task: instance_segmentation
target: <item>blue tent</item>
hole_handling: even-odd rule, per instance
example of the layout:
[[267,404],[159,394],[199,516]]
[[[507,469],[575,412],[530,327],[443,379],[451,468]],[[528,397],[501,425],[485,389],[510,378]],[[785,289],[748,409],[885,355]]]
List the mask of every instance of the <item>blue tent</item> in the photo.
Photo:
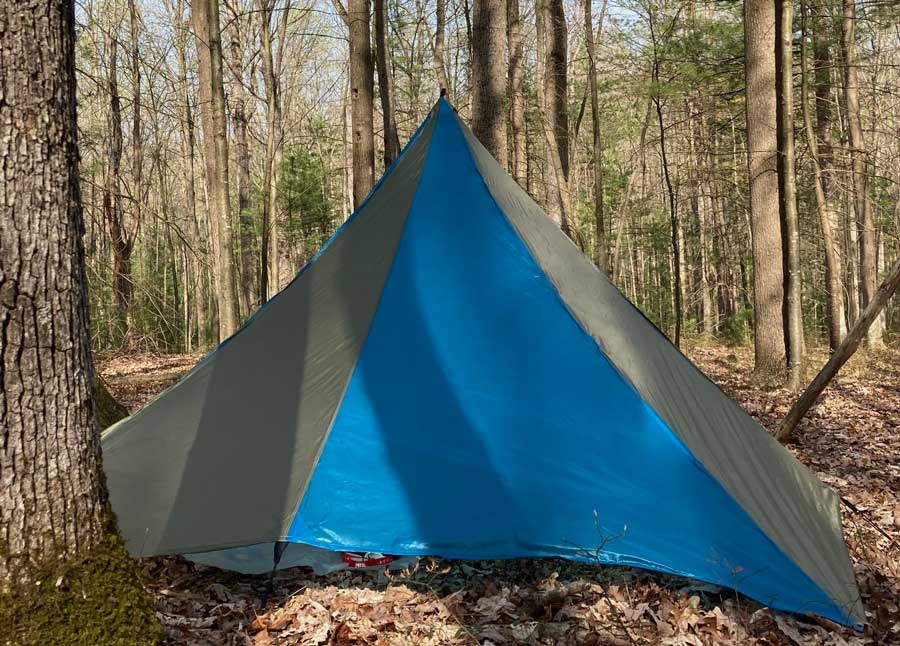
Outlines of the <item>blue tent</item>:
[[775,608],[819,615],[847,624],[863,622],[861,603],[842,536],[837,497],[690,363],[582,254],[484,149],[443,98],[365,202],[289,286],[179,382],[139,412],[103,434],[104,458],[113,506],[133,555],[177,553],[251,573],[271,568],[273,546],[288,544],[281,565],[309,562],[322,550],[473,559],[554,557],[634,566],[681,575],[732,588]]

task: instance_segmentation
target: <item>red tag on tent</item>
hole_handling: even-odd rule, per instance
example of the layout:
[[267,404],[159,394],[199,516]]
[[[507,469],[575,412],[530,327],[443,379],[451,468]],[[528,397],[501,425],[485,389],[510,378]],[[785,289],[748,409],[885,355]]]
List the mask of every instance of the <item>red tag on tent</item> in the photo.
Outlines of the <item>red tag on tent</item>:
[[386,565],[398,558],[390,555],[386,555],[379,553],[361,553],[343,552],[341,555],[344,563],[351,568],[365,568]]

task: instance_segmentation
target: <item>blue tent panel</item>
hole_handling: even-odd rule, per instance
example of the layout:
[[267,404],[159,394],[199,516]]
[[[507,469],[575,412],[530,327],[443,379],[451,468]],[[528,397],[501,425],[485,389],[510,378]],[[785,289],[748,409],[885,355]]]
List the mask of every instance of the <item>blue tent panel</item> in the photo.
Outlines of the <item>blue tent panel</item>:
[[604,546],[601,560],[675,573],[731,587],[774,607],[815,613],[844,623],[848,617],[758,527],[615,370],[589,336],[579,326],[489,194],[458,127],[440,127],[453,119],[442,101],[426,164],[380,303],[332,429],[286,539],[331,549],[470,558],[563,557],[587,561],[604,536],[620,535]]

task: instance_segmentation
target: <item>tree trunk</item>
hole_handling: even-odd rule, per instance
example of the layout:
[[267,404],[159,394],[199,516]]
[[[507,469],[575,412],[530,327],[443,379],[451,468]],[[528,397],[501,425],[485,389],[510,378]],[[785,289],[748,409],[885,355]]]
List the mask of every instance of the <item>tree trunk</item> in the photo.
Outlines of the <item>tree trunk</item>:
[[839,370],[854,353],[867,333],[871,325],[880,315],[888,301],[900,285],[900,259],[894,265],[869,302],[857,321],[853,325],[845,338],[826,364],[792,407],[776,433],[776,438],[782,441],[787,439]]
[[[54,0],[38,3],[10,2],[0,7],[0,85],[5,93],[0,109],[0,148],[0,327],[4,331],[0,352],[0,464],[0,595],[0,627],[15,626],[15,634],[4,633],[18,644],[87,643],[92,637],[106,643],[154,644],[163,642],[151,605],[117,535],[102,476],[100,442],[95,403],[92,396],[94,371],[91,358],[77,142],[75,71],[75,20],[73,3]],[[66,608],[66,613],[36,612],[41,608]],[[127,615],[120,612],[125,598],[130,605]]]
[[504,105],[506,99],[508,68],[505,55],[506,25],[506,11],[505,0],[473,0],[473,93],[472,126],[474,134],[503,167],[507,167],[506,111]]
[[777,134],[775,64],[775,0],[744,0],[746,112],[753,262],[754,266],[754,326],[755,372],[763,378],[782,375],[785,356],[784,328],[782,315],[783,279],[777,162]]
[[[862,127],[859,102],[859,86],[855,34],[855,0],[843,0],[843,15],[841,35],[844,63],[844,95],[847,118],[852,169],[854,203],[859,229],[859,261],[861,307],[865,307],[873,298],[877,282],[877,235],[868,188],[868,156]],[[874,349],[883,345],[881,323],[877,320],[867,329],[867,346]]]
[[117,38],[110,36],[107,55],[108,61],[107,87],[110,104],[107,123],[108,133],[108,162],[106,174],[106,187],[103,199],[105,217],[109,231],[113,256],[113,289],[116,306],[116,322],[117,342],[123,342],[128,336],[133,288],[131,259],[133,248],[133,239],[128,235],[122,203],[123,185],[121,174],[121,163],[123,151],[123,140],[121,120],[121,105],[118,86],[117,67]]
[[[595,230],[594,263],[604,271],[609,273],[604,208],[604,195],[602,157],[601,119],[600,115],[597,70],[597,63],[593,21],[591,8],[592,0],[584,0],[584,24],[586,48],[588,59],[588,80],[591,106],[592,124],[592,161],[594,181],[594,226]],[[608,0],[604,0],[599,18],[597,30],[598,38],[602,33],[602,27]]]
[[569,197],[568,192],[569,156],[567,89],[567,28],[562,0],[539,0],[537,18],[544,37],[539,37],[539,49],[538,56],[542,58],[543,121],[544,137],[546,143],[548,163],[546,170],[548,214],[571,238],[572,233],[569,218]]
[[[215,242],[217,249],[214,276],[219,323],[219,341],[229,338],[237,329],[237,301],[233,267],[233,233],[230,210],[226,108],[224,94],[221,39],[218,0],[195,0],[192,4],[192,19],[198,56],[199,80],[201,88],[206,88],[206,92],[201,92],[201,114],[203,121],[204,146],[207,157],[207,195],[210,218],[210,227],[216,231]],[[205,93],[208,103],[203,100]]]
[[393,92],[390,59],[390,52],[387,41],[387,14],[385,0],[374,0],[375,28],[375,46],[380,100],[382,109],[383,121],[384,151],[384,166],[386,170],[400,154],[400,145],[397,130],[393,102]]
[[353,139],[353,191],[354,209],[359,206],[374,186],[374,152],[373,111],[374,77],[371,50],[369,12],[369,0],[349,0],[347,7],[350,49],[350,72]]
[[[803,28],[803,37],[801,41],[801,72],[802,110],[806,135],[814,172],[814,190],[818,215],[823,237],[827,309],[827,324],[830,350],[836,350],[846,332],[843,303],[843,272],[839,239],[835,232],[838,227],[833,205],[831,168],[832,158],[830,56],[828,37],[820,32],[825,22],[824,16],[816,17],[813,32],[813,41],[815,76],[816,123],[814,128],[810,106],[807,43],[807,21],[809,7],[804,3],[802,16]],[[825,11],[824,3],[817,3],[818,11]]]
[[784,271],[784,320],[788,375],[788,387],[792,390],[799,390],[802,381],[804,348],[802,306],[802,279],[800,265],[800,241],[795,164],[793,92],[793,0],[776,0],[776,59],[778,139],[779,207],[782,226],[782,252]]
[[188,171],[184,186],[186,207],[189,220],[192,250],[191,263],[193,276],[191,280],[196,321],[197,343],[204,348],[209,340],[207,334],[209,319],[207,308],[207,294],[205,277],[206,255],[206,247],[196,206],[196,190],[195,133],[191,89],[187,79],[187,50],[186,41],[189,30],[189,24],[182,24],[183,8],[180,3],[177,12],[177,35],[175,43],[178,66],[178,84],[182,99],[178,101],[180,122],[182,133],[182,154],[188,166]]
[[435,72],[439,88],[447,91],[448,101],[452,96],[452,88],[449,87],[449,79],[446,71],[445,52],[446,12],[446,0],[436,0],[436,24],[433,51]]
[[130,50],[132,81],[132,190],[133,216],[132,233],[129,238],[128,249],[128,278],[129,286],[128,307],[125,308],[126,324],[126,343],[132,327],[130,302],[133,294],[133,287],[130,274],[130,259],[134,239],[137,235],[142,221],[144,194],[141,107],[142,100],[141,91],[141,79],[139,43],[139,26],[140,20],[135,0],[129,0]]
[[509,62],[508,71],[509,111],[511,141],[511,172],[514,179],[523,188],[527,188],[527,166],[528,168],[525,115],[524,74],[523,70],[524,56],[524,45],[519,5],[519,0],[507,0],[507,41]]
[[242,316],[248,316],[256,306],[253,287],[254,283],[253,224],[250,208],[250,152],[248,140],[248,118],[244,85],[245,65],[243,31],[243,19],[240,14],[231,15],[230,24],[232,30],[229,49],[231,73],[231,114],[234,136],[235,161],[237,166],[237,204],[240,251],[240,311]]

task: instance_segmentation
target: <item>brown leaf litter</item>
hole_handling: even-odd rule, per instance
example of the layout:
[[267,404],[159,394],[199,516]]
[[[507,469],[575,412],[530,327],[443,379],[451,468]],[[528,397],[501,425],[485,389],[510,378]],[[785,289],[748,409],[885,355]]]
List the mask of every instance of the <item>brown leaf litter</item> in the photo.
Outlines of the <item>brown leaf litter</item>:
[[[439,644],[497,646],[509,644],[608,645],[656,644],[676,646],[723,645],[814,645],[900,644],[900,351],[855,357],[800,427],[789,449],[858,510],[844,509],[844,531],[870,622],[862,633],[822,620],[772,611],[729,590],[690,580],[628,568],[601,567],[550,560],[458,562],[424,558],[414,570],[393,574],[346,571],[320,577],[301,567],[278,572],[271,595],[266,594],[268,577],[239,575],[169,557],[142,560],[145,579],[171,643],[194,646],[227,645],[427,646]],[[750,381],[751,353],[745,349],[701,346],[689,348],[689,355],[706,373],[771,431],[794,401],[786,390],[767,389]],[[201,355],[135,355],[100,360],[97,365],[117,398],[133,412],[184,374]],[[811,355],[811,364],[822,365],[823,353]]]

